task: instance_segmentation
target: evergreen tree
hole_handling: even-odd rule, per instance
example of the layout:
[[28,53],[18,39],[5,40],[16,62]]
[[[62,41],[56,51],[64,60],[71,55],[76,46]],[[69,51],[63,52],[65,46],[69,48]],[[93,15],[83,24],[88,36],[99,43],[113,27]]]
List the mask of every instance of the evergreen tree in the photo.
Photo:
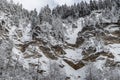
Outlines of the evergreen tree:
[[31,10],[30,16],[31,14],[31,20],[32,24],[31,22],[32,26],[32,27],[36,27],[37,23],[38,25],[38,21],[37,12],[35,8],[32,12]]
[[98,9],[103,9],[104,5],[103,7],[103,1],[102,0],[98,0]]
[[48,5],[43,8],[41,10],[39,14],[40,23],[41,23],[45,21],[50,23],[51,24],[52,23],[52,19],[51,10],[49,7],[49,5]]

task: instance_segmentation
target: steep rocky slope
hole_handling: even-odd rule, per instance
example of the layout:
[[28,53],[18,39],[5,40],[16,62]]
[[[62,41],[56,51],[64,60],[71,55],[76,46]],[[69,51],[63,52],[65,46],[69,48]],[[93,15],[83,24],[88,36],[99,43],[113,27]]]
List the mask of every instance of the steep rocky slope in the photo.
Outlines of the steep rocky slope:
[[[1,51],[0,56],[1,62],[0,66],[4,66],[0,68],[1,70],[0,75],[0,79],[3,80],[6,78],[5,80],[37,80],[37,78],[39,78],[45,80],[49,79],[50,80],[54,80],[54,77],[59,76],[60,78],[56,80],[84,80],[86,75],[86,71],[90,63],[93,63],[94,67],[95,65],[97,69],[103,70],[104,68],[119,67],[120,65],[120,24],[119,20],[113,21],[104,17],[103,12],[104,11],[95,11],[90,15],[79,19],[71,23],[64,20],[60,20],[60,22],[59,19],[55,20],[57,21],[62,23],[54,23],[58,25],[52,25],[46,22],[33,28],[35,29],[31,29],[31,24],[30,22],[26,22],[23,20],[20,21],[20,25],[18,26],[12,25],[13,23],[11,19],[10,20],[10,15],[8,15],[3,12],[0,13],[0,47]],[[20,79],[14,77],[16,74]],[[54,28],[53,26],[59,26]],[[57,30],[57,32],[55,31],[53,30]],[[64,36],[62,35],[64,32]],[[52,76],[52,78],[49,77]]]

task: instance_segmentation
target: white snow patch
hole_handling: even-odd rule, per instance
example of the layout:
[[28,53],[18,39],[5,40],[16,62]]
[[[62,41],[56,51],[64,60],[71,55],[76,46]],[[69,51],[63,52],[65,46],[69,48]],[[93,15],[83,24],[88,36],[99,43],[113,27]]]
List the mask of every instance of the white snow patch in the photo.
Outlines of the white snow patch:
[[94,63],[94,64],[96,67],[97,68],[101,70],[102,70],[104,66],[105,60],[99,60]]
[[82,58],[82,53],[81,55],[82,51],[81,49],[74,49],[76,50],[70,49],[66,49],[64,50],[67,54],[65,56],[70,59],[77,61],[81,60]]
[[31,24],[29,24],[25,27],[24,27],[23,31],[22,35],[23,34],[21,41],[23,42],[28,41],[29,41],[33,38],[31,38],[31,32],[30,34],[31,28]]
[[106,47],[108,48],[110,52],[112,52],[115,57],[115,61],[120,61],[120,44],[111,44]]

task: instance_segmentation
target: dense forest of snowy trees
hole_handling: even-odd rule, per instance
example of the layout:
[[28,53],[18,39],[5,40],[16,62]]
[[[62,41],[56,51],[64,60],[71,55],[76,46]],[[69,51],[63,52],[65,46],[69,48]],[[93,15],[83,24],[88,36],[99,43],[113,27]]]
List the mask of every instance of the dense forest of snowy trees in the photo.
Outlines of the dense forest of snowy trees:
[[52,23],[53,18],[59,17],[57,18],[65,19],[69,17],[74,18],[72,19],[76,19],[80,17],[83,17],[90,14],[92,11],[97,10],[102,10],[106,9],[108,10],[112,10],[112,7],[116,7],[114,8],[119,9],[120,5],[120,0],[97,0],[99,1],[94,0],[90,0],[90,2],[88,3],[84,1],[81,2],[70,6],[65,5],[67,4],[60,6],[59,5],[52,9],[52,11],[49,7],[49,5],[48,5],[44,7],[40,10],[40,13],[37,12],[35,8],[32,12],[31,10],[30,12],[22,7],[22,4],[17,4],[17,5],[11,0],[9,4],[7,1],[8,0],[1,0],[0,3],[0,10],[4,12],[7,12],[9,16],[9,14],[10,14],[15,17],[12,17],[14,22],[15,22],[17,26],[19,22],[18,20],[23,18],[27,20],[31,20],[33,26],[37,25],[45,21],[45,22],[49,22],[51,25]]

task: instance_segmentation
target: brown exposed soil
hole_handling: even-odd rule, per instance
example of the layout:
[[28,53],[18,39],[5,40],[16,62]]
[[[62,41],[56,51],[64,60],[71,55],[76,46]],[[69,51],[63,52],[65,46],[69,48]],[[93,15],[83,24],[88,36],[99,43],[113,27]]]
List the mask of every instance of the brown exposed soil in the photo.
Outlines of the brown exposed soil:
[[24,58],[32,58],[30,57],[35,58],[39,58],[43,56],[38,53],[31,54],[25,53],[24,54]]
[[30,45],[34,43],[36,43],[36,41],[30,41],[32,42],[28,42],[24,44],[20,44],[16,45],[21,48],[19,49],[23,52],[25,52],[26,48]]
[[70,61],[66,59],[63,60],[74,69],[77,70],[85,66],[85,64],[81,61],[80,61],[76,64],[71,61]]
[[41,46],[39,47],[41,51],[42,49],[42,51],[47,58],[49,58],[53,60],[57,60],[57,58],[54,54],[49,51],[51,51],[50,48],[45,47]]
[[62,55],[66,54],[64,50],[62,49],[63,48],[58,45],[54,46],[52,46],[52,48],[55,53],[55,54],[59,56],[60,55]]
[[101,51],[103,52],[99,52],[88,56],[86,56],[81,60],[85,61],[89,61],[93,62],[96,61],[96,60],[100,55],[105,56],[109,58],[112,58],[113,60],[114,56],[112,53]]
[[115,31],[111,34],[119,37],[120,37],[120,30],[116,31]]
[[99,57],[99,55],[93,54],[92,55],[85,57],[81,60],[85,61],[89,61],[93,62],[97,60],[95,59]]
[[104,36],[103,41],[104,39],[106,46],[107,44],[120,43],[120,39],[117,37],[108,36]]
[[82,29],[82,33],[87,31],[91,31],[96,29],[92,26],[87,26]]

